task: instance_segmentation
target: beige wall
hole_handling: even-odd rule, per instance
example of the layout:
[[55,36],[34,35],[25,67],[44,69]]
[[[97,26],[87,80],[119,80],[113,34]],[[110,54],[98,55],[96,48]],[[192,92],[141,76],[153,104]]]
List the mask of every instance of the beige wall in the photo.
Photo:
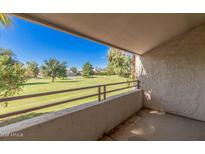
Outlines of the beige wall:
[[[19,122],[9,125],[0,128],[0,140],[96,140],[100,138],[104,133],[108,132],[122,122],[138,111],[142,108],[142,90],[136,90],[131,92],[111,97],[107,100],[103,102],[93,102],[64,110],[47,114],[37,117]],[[2,137],[7,134],[11,137]]]
[[196,119],[205,121],[205,25],[201,25],[179,36],[178,36],[145,54],[141,57],[136,60],[140,64],[140,68],[138,64],[138,71],[139,78],[144,82],[145,98],[145,106],[152,108],[164,110],[168,112],[174,113]]

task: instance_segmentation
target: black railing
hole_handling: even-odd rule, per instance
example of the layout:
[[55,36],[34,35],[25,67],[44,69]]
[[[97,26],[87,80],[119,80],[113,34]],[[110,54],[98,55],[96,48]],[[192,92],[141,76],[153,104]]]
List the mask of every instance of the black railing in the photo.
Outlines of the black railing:
[[[98,96],[98,101],[101,101],[106,100],[108,92],[109,93],[110,93],[126,89],[135,87],[136,89],[140,89],[140,82],[139,80],[136,80],[132,81],[122,82],[106,84],[92,86],[76,88],[69,89],[63,90],[54,91],[41,93],[33,94],[18,96],[2,98],[0,98],[0,103],[25,99],[29,98],[33,98],[37,97],[50,95],[63,93],[77,91],[89,89],[98,88],[98,93],[96,93],[88,95],[70,99],[65,100],[51,103],[30,108],[16,111],[3,114],[0,114],[0,118],[5,118],[7,117],[25,113],[41,109],[58,105],[63,104],[70,102],[79,100],[91,97]],[[123,84],[127,84],[126,83],[131,84],[129,83],[133,83],[133,85],[121,88],[110,90],[108,91],[106,90],[108,86],[118,85]],[[103,99],[102,97],[103,94]]]

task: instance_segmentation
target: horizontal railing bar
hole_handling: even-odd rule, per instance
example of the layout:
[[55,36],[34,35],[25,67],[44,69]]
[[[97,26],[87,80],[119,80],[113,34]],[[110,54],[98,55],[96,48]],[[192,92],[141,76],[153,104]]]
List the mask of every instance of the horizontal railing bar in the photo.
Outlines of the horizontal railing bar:
[[107,91],[106,93],[109,93],[122,90],[134,87],[136,87],[136,85],[132,86],[130,86],[117,89]]
[[128,83],[137,82],[139,80],[134,80],[132,81],[128,81],[115,83],[111,83],[102,85],[103,87],[104,85],[107,86],[115,85]]
[[0,118],[4,118],[16,115],[25,113],[30,112],[32,111],[41,109],[54,106],[67,103],[74,101],[75,101],[91,97],[96,96],[99,94],[97,93],[93,94],[80,97],[67,100],[59,101],[60,102],[51,103],[44,105],[39,106],[27,109],[17,111],[3,114],[0,115]]
[[108,86],[122,84],[136,82],[139,80],[134,80],[132,81],[121,82],[115,83],[103,84],[99,85],[91,86],[76,88],[69,89],[63,90],[53,91],[41,93],[33,94],[24,95],[20,96],[8,97],[4,98],[0,98],[0,103],[5,102],[11,101],[24,99],[29,98],[37,97],[41,96],[45,96],[49,95],[62,93],[75,91],[89,89],[95,88],[101,86]]
[[42,93],[33,94],[18,96],[3,98],[0,99],[0,103],[3,102],[18,100],[23,99],[37,97],[41,96],[45,96],[49,95],[62,93],[75,91],[89,89],[99,87],[97,86],[88,86],[90,87],[85,87],[75,88],[63,90],[55,91],[46,92]]

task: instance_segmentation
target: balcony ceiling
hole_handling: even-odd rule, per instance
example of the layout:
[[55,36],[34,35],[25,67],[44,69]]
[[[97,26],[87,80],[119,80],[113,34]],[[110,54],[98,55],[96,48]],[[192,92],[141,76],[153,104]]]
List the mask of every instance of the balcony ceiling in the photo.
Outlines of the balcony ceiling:
[[175,36],[186,31],[191,28],[197,26],[205,21],[205,14],[93,14],[74,14],[66,13],[68,14],[44,13],[29,13],[27,14],[13,14],[19,17],[41,24],[66,32],[104,44],[110,46],[116,47],[125,50],[139,54],[143,54],[162,43]]

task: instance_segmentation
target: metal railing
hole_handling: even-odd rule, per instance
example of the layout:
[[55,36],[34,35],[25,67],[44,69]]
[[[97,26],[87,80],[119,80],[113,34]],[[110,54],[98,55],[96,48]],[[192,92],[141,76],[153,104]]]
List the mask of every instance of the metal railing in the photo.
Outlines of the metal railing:
[[[108,92],[109,93],[110,93],[126,89],[135,87],[138,89],[140,89],[140,82],[139,80],[135,80],[133,81],[121,82],[115,83],[103,84],[99,85],[91,86],[76,88],[69,89],[63,90],[54,91],[41,93],[33,94],[18,96],[2,98],[0,98],[0,104],[6,102],[20,100],[29,98],[33,98],[42,96],[46,96],[50,95],[63,93],[77,91],[89,89],[98,88],[98,92],[93,94],[88,95],[70,99],[65,100],[51,103],[30,108],[7,113],[3,114],[0,114],[0,118],[4,118],[12,116],[29,112],[37,110],[54,106],[67,103],[70,102],[79,100],[92,97],[94,96],[98,96],[98,101],[101,101],[106,100]],[[122,84],[126,84],[127,83],[134,83],[133,85],[116,89],[110,90],[106,90],[108,86],[118,85]],[[103,99],[102,97],[103,94]]]

